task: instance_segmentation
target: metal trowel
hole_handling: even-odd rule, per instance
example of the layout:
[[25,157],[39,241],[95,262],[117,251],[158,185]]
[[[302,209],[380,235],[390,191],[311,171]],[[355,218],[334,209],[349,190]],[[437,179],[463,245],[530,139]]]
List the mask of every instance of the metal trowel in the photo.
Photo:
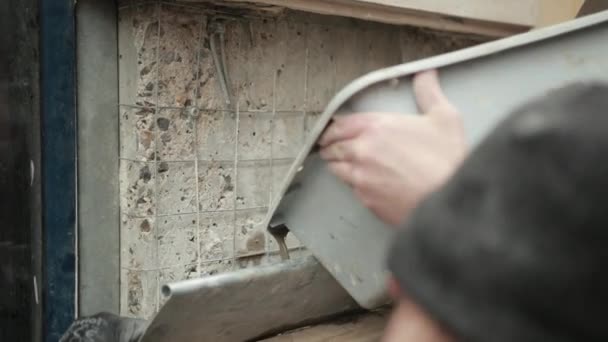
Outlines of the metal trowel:
[[[379,111],[409,114],[418,112],[411,90],[411,75],[424,70],[438,68],[442,86],[447,96],[463,112],[466,135],[471,144],[475,145],[506,115],[518,105],[549,90],[575,81],[596,80],[608,81],[608,43],[608,11],[576,20],[432,58],[376,71],[353,81],[335,96],[321,116],[291,168],[271,208],[268,223],[269,230],[276,233],[280,244],[288,230],[298,238],[351,296],[364,308],[373,309],[388,302],[385,289],[386,271],[384,259],[394,232],[357,201],[349,187],[331,174],[315,148],[317,140],[334,116],[360,112]],[[287,248],[282,253],[287,258]]]

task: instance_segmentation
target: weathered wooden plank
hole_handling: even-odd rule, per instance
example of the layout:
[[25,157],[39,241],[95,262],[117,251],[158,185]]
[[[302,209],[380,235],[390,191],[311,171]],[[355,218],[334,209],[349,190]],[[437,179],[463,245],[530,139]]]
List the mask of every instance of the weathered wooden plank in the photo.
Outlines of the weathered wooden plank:
[[[501,37],[524,31],[533,25],[533,20],[503,20],[503,22],[485,20],[483,17],[477,18],[472,14],[467,16],[459,15],[454,15],[449,11],[434,12],[432,7],[414,7],[404,5],[375,3],[370,0],[250,0],[255,2],[270,5],[283,6],[287,8],[330,15],[343,16],[356,18],[392,24],[417,26],[441,30]],[[528,5],[531,11],[536,14],[538,10]],[[241,2],[241,0],[226,0],[230,2]],[[533,0],[521,0],[531,2]]]
[[[608,9],[608,0],[584,0],[582,4],[578,13],[578,16],[583,16],[591,14]],[[549,2],[551,1],[549,0],[545,0]]]
[[513,0],[509,1],[469,0],[456,1],[450,0],[225,0],[221,1],[201,0],[177,0],[183,2],[205,2],[250,9],[267,10],[272,9],[273,13],[279,14],[281,8],[286,8],[323,14],[349,17],[392,24],[416,26],[440,30],[500,37],[522,32],[531,28],[551,25],[575,18],[584,0]]
[[462,0],[458,1],[448,0],[348,0],[352,3],[372,4],[401,9],[412,10],[459,18],[493,22],[526,26],[534,26],[540,8],[538,0],[521,0],[499,1],[477,0]]
[[539,16],[536,22],[535,27],[542,27],[547,26],[574,19],[577,15],[583,4],[588,1],[583,0],[539,0],[540,6]]
[[[445,6],[434,4],[433,6],[425,5],[427,1],[419,0],[403,1],[391,0],[255,0],[225,0],[221,1],[201,0],[177,0],[181,2],[196,3],[211,3],[215,5],[232,6],[243,8],[246,4],[250,4],[247,8],[264,10],[270,8],[275,9],[275,13],[279,13],[278,8],[286,8],[322,14],[349,17],[391,24],[416,26],[439,30],[483,35],[497,37],[507,36],[527,30],[534,25],[538,12],[537,0],[514,0],[514,5],[509,2],[495,2],[499,5],[489,5],[493,1],[483,0],[469,0],[484,5],[470,8],[460,3],[447,0],[440,0]],[[508,13],[501,19],[500,12]]]

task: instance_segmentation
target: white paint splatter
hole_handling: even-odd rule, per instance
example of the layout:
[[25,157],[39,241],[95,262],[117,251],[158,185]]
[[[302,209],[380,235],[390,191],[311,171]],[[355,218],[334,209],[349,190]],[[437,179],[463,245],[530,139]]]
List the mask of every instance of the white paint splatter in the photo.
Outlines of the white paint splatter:
[[30,160],[30,187],[33,186],[34,182],[35,172],[35,168],[33,160]]
[[39,297],[38,292],[37,279],[35,275],[33,278],[34,293],[35,301],[35,302],[38,306],[39,302]]

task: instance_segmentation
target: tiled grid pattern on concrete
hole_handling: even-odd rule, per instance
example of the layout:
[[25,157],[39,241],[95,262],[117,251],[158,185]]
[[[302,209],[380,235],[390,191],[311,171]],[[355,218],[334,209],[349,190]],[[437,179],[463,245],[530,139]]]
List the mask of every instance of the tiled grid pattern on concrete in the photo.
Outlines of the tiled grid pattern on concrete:
[[[271,200],[319,113],[337,90],[353,79],[369,71],[398,63],[404,58],[411,60],[466,45],[471,42],[442,42],[430,34],[414,30],[347,19],[291,12],[277,18],[251,17],[221,18],[208,8],[165,2],[148,1],[140,3],[127,2],[119,11],[120,94],[121,274],[121,314],[149,318],[161,305],[160,287],[167,282],[214,274],[239,268],[280,261],[277,245],[261,225]],[[288,243],[296,255],[305,254],[298,241],[291,236]]]

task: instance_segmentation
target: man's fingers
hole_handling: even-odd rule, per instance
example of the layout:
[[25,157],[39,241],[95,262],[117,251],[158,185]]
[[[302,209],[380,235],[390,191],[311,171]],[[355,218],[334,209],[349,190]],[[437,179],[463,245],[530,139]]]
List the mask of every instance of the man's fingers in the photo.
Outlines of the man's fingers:
[[351,186],[354,184],[355,178],[354,180],[353,164],[349,162],[341,161],[335,161],[330,163],[329,161],[328,166],[331,172],[343,181]]
[[345,140],[336,142],[328,146],[323,147],[320,151],[320,157],[329,162],[334,161],[352,161],[356,159],[356,147],[355,141],[351,140]]
[[420,73],[414,76],[413,83],[413,88],[417,103],[419,108],[422,113],[432,115],[438,113],[445,111],[437,109],[446,109],[451,112],[454,108],[444,94],[440,86],[438,74],[436,70],[428,70]]
[[388,291],[390,296],[395,299],[399,299],[403,298],[403,294],[400,286],[398,282],[393,275],[390,275],[387,281],[388,285],[387,284]]
[[319,141],[319,145],[326,146],[341,140],[345,140],[354,138],[362,132],[368,124],[369,118],[364,114],[350,114],[352,115],[338,116],[334,117],[334,122],[330,125],[322,136]]
[[328,166],[331,172],[344,182],[351,187],[355,195],[361,202],[365,207],[371,210],[374,205],[371,198],[363,191],[366,191],[359,186],[361,182],[360,175],[356,175],[354,164],[349,162],[330,162]]

